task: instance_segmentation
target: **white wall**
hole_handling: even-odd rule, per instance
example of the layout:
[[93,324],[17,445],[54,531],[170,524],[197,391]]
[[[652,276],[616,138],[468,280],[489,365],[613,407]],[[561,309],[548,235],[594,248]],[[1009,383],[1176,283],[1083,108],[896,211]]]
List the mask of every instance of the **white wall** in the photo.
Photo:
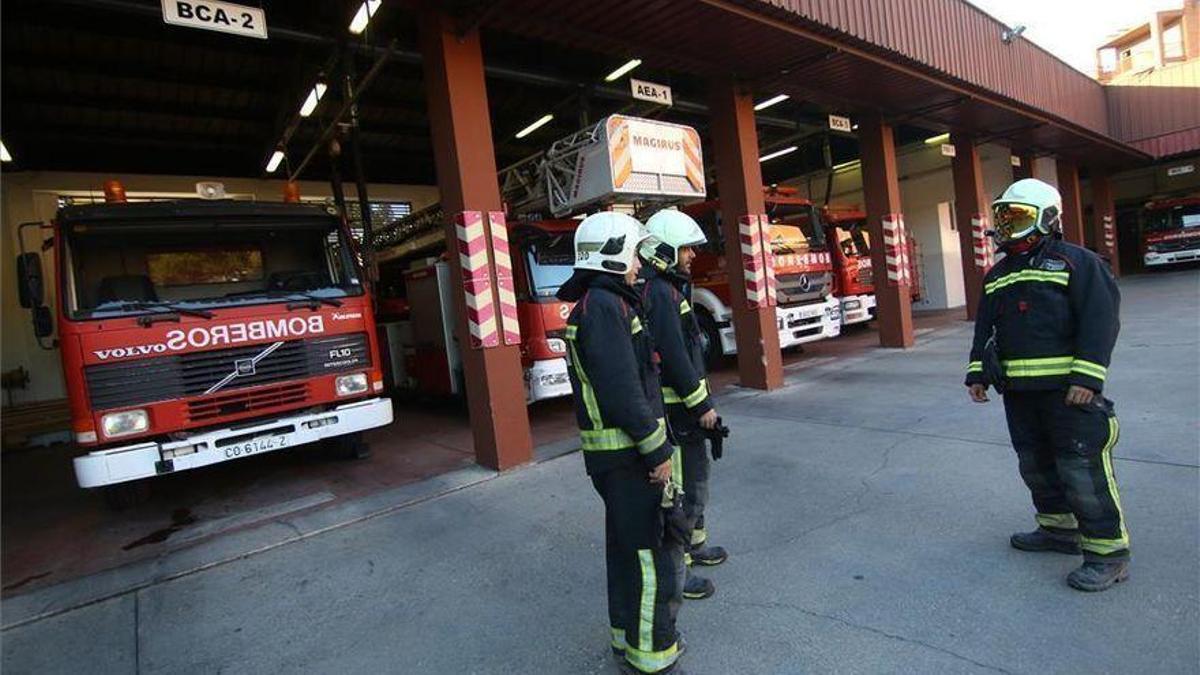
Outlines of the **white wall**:
[[[65,394],[58,351],[41,349],[33,335],[28,311],[19,307],[13,262],[19,250],[18,224],[33,221],[49,222],[55,215],[58,197],[65,193],[78,195],[91,191],[102,201],[102,182],[114,178],[121,180],[129,196],[175,194],[181,197],[195,195],[195,183],[204,180],[217,180],[225,184],[227,193],[265,201],[281,201],[283,181],[273,180],[145,175],[112,175],[56,172],[17,172],[0,175],[0,215],[4,234],[0,240],[0,319],[3,330],[0,334],[0,369],[5,371],[23,366],[31,375],[29,388],[13,393],[14,404],[62,398]],[[437,186],[421,186],[374,184],[367,188],[372,199],[391,201],[411,201],[415,211],[438,200]],[[332,191],[327,183],[301,181],[302,197],[330,197]],[[43,268],[46,272],[46,295],[52,305],[55,294],[50,253],[43,255]],[[35,228],[30,228],[25,237],[25,251],[37,251],[42,238]]]

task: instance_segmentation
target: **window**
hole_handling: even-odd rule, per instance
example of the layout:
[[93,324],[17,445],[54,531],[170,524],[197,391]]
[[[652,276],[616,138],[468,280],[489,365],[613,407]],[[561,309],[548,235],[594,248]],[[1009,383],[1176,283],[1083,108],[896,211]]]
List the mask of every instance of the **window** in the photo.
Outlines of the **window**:
[[263,280],[263,264],[261,251],[252,248],[157,252],[147,254],[146,261],[151,281],[157,286],[184,286],[232,283]]

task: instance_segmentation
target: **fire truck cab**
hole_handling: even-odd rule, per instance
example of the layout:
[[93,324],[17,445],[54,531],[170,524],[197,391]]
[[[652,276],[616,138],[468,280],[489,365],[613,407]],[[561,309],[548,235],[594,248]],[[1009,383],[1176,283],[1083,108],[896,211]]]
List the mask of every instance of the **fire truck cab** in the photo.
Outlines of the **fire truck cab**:
[[371,302],[363,283],[348,229],[334,210],[315,205],[198,199],[134,203],[116,202],[62,207],[49,227],[45,247],[54,249],[55,314],[44,304],[39,253],[22,253],[17,267],[22,305],[33,310],[35,332],[43,342],[57,330],[75,441],[86,453],[73,461],[79,486],[89,488],[124,483],[334,438],[349,452],[365,453],[360,432],[392,422],[391,400],[383,397]]
[[1165,199],[1148,202],[1142,212],[1142,248],[1144,264],[1149,268],[1200,260],[1200,195],[1174,199]]

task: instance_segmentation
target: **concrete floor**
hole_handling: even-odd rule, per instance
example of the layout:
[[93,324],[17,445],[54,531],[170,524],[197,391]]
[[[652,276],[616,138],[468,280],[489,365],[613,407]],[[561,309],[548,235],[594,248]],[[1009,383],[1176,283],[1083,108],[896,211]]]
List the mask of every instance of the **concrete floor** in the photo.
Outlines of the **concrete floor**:
[[[788,360],[788,387],[769,393],[727,389],[717,404],[734,432],[724,460],[715,467],[710,531],[733,557],[710,573],[719,588],[715,599],[686,604],[679,623],[689,640],[690,673],[902,672],[1175,673],[1200,671],[1200,456],[1200,274],[1194,270],[1125,279],[1122,334],[1106,394],[1117,402],[1123,431],[1115,462],[1134,548],[1132,580],[1104,594],[1078,594],[1062,581],[1078,561],[1066,556],[1019,553],[1006,545],[1009,532],[1032,525],[1031,510],[1005,434],[1001,404],[971,405],[961,384],[970,326],[942,321],[906,352],[874,349]],[[615,673],[606,645],[601,512],[576,453],[499,476],[470,466],[432,479],[284,517],[87,578],[12,595],[2,606],[3,669],[10,673],[247,672]]]

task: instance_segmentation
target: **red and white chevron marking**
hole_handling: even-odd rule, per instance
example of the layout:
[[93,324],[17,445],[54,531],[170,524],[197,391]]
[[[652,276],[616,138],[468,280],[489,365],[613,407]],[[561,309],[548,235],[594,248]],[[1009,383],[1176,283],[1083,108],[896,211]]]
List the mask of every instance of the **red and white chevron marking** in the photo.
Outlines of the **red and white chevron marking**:
[[481,211],[465,211],[455,217],[458,247],[463,278],[468,330],[473,348],[494,347],[499,345],[496,316],[491,287],[491,273],[488,257],[488,245]]
[[986,217],[982,214],[975,214],[972,218],[972,239],[974,254],[974,263],[977,268],[986,271],[993,265],[993,254],[990,237],[986,235],[988,224]]
[[886,271],[889,286],[906,286],[911,284],[911,270],[908,258],[909,256],[906,231],[902,214],[892,213],[884,216],[882,220],[884,251],[885,249]]
[[1111,256],[1116,256],[1116,238],[1113,217],[1111,214],[1105,214],[1102,219],[1105,245]]
[[500,320],[504,343],[508,345],[519,345],[521,341],[513,272],[505,214],[499,211],[488,212],[489,226],[496,281]]
[[744,215],[739,218],[739,230],[747,304],[752,308],[767,307],[769,300],[768,284],[763,253],[763,234],[759,215]]

